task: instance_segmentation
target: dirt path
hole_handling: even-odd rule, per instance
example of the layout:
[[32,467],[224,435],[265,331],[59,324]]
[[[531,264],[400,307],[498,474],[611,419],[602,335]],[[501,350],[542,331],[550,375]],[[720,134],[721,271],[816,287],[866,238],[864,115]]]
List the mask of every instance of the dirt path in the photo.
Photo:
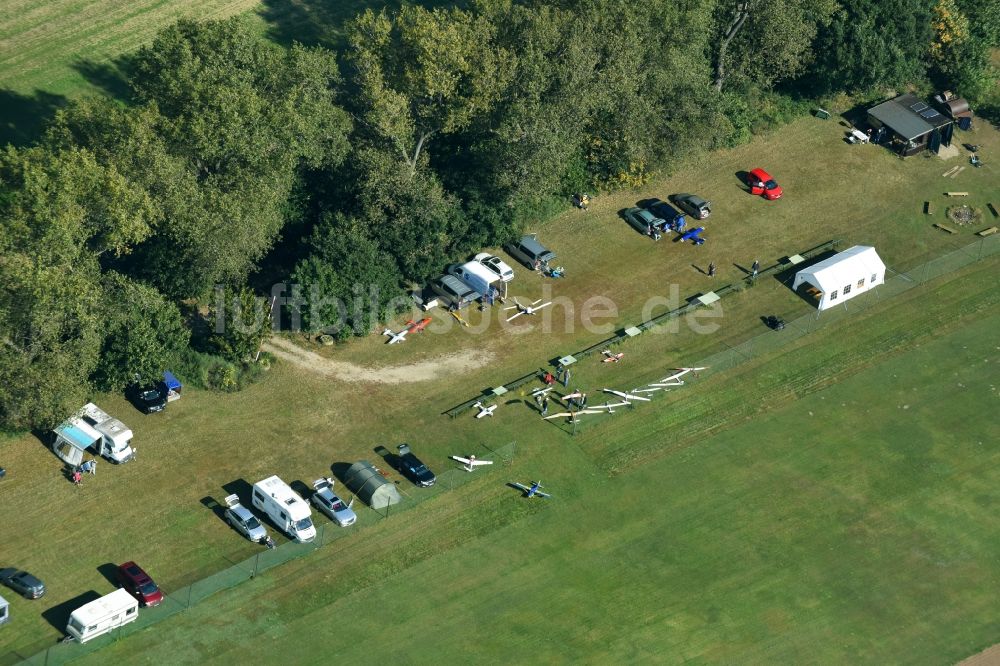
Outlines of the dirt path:
[[957,666],[997,666],[1000,662],[1000,644],[991,647],[981,652],[962,660]]
[[328,377],[345,380],[387,384],[415,383],[432,380],[446,375],[482,367],[491,360],[493,354],[479,350],[473,350],[447,355],[435,360],[417,362],[412,364],[380,367],[366,367],[344,361],[335,361],[321,356],[280,337],[273,337],[263,344],[263,348],[278,358],[294,364],[306,370]]

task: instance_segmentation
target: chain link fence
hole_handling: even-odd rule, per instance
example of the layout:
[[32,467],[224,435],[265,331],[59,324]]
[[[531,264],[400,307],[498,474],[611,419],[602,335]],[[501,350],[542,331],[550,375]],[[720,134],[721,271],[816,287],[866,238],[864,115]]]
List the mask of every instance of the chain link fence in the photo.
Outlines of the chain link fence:
[[[253,556],[184,587],[164,595],[163,603],[153,608],[142,608],[135,621],[83,644],[65,640],[26,657],[16,651],[0,657],[0,664],[22,664],[52,666],[63,664],[91,653],[166,619],[192,606],[221,591],[232,588],[284,563],[307,555],[364,527],[359,525],[349,528],[341,528],[321,517],[317,526],[317,537],[310,543],[285,542],[272,549],[262,550]],[[490,474],[512,464],[516,450],[516,441],[497,447],[480,444],[476,457],[493,460],[494,466],[483,468],[476,473],[469,473],[457,466],[438,474],[436,485],[426,489],[406,488],[407,481],[400,481],[398,487],[404,500],[399,504],[379,510],[371,509],[378,522],[408,511],[441,493],[461,487],[473,480]],[[389,476],[390,481],[396,481],[396,476]]]

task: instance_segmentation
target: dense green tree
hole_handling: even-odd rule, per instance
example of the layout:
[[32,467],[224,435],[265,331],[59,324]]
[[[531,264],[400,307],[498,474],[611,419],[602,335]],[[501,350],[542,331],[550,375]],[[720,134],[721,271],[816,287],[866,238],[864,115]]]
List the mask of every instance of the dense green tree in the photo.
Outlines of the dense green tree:
[[211,318],[214,322],[215,330],[211,340],[218,352],[228,360],[238,363],[247,363],[254,360],[264,340],[270,334],[270,308],[267,300],[258,296],[249,288],[243,287],[232,290],[218,289]]
[[716,73],[714,85],[719,92],[728,84],[743,87],[751,85],[769,88],[776,82],[791,79],[802,73],[813,58],[812,46],[818,29],[829,24],[838,5],[836,0],[724,0],[718,3],[717,16],[719,33],[716,39]]
[[187,345],[190,335],[175,304],[166,300],[153,287],[139,283],[114,271],[103,275],[103,296],[101,305],[103,341],[100,352],[100,358],[93,376],[94,383],[100,390],[119,391],[132,381],[148,382],[160,378]]
[[85,151],[50,152],[37,147],[20,151],[10,148],[0,153],[0,422],[9,427],[50,427],[80,406],[90,389],[87,379],[97,362],[102,328],[98,258],[105,252],[121,252],[147,232],[144,224],[129,214],[143,207],[116,174],[102,168]]
[[287,219],[289,197],[301,168],[316,168],[338,163],[346,154],[349,119],[334,102],[334,86],[339,79],[333,54],[320,49],[297,46],[285,50],[265,40],[246,19],[200,22],[182,21],[160,33],[151,45],[142,49],[135,58],[132,85],[139,100],[158,109],[156,124],[170,154],[183,158],[188,176],[179,180],[183,196],[172,200],[164,215],[168,221],[139,254],[144,275],[170,295],[180,297],[202,294],[216,282],[239,282],[270,247]]
[[405,5],[396,12],[366,10],[349,27],[347,56],[353,68],[352,75],[359,94],[356,101],[367,139],[388,150],[406,165],[411,175],[418,169],[426,143],[436,134],[450,134],[465,128],[479,115],[487,112],[495,102],[510,76],[511,70],[507,55],[494,44],[494,26],[482,17],[456,9],[426,9],[419,6]]
[[844,4],[834,13],[830,24],[820,29],[812,50],[824,56],[816,59],[804,78],[807,88],[819,93],[864,91],[879,87],[891,87],[925,80],[928,47],[933,35],[931,25],[931,9],[934,0],[855,0]]
[[292,278],[299,291],[300,301],[294,305],[293,315],[307,331],[329,331],[343,338],[355,333],[360,335],[370,332],[377,322],[386,319],[393,301],[402,295],[395,260],[372,238],[371,229],[367,222],[339,215],[326,215],[316,227],[308,244],[308,253],[295,268]]

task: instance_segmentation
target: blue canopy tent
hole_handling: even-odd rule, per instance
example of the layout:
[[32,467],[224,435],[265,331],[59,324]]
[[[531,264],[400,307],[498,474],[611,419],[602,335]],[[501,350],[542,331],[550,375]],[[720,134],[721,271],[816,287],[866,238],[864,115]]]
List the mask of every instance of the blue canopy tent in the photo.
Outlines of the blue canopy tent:
[[168,402],[180,399],[182,386],[181,382],[169,371],[164,371],[163,376],[163,380],[167,390],[167,396]]

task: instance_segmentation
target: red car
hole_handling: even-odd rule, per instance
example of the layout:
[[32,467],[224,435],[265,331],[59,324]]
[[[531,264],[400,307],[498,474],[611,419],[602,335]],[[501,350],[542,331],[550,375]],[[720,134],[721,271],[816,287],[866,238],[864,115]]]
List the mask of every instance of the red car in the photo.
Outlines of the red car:
[[750,188],[751,195],[762,195],[769,200],[775,200],[781,197],[783,193],[782,189],[772,177],[765,170],[758,168],[754,168],[747,176],[747,183]]
[[147,607],[155,606],[161,603],[163,599],[163,594],[156,584],[146,572],[134,562],[131,561],[118,566],[117,575],[121,586]]

